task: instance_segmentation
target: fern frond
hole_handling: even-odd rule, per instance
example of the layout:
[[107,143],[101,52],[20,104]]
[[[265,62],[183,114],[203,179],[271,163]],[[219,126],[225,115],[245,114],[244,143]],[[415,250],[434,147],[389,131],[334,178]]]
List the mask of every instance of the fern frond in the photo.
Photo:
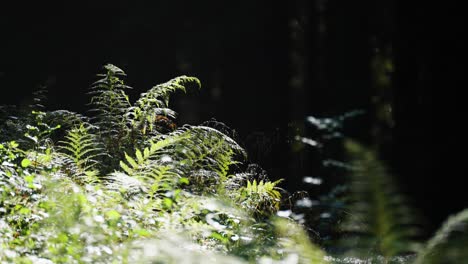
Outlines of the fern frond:
[[[285,250],[285,255],[292,254],[297,254],[297,259],[292,263],[313,263],[322,264],[329,263],[325,258],[325,252],[311,242],[307,234],[301,226],[294,222],[283,218],[275,218],[274,221],[274,227],[278,237],[278,241]],[[289,263],[288,260],[284,262]]]
[[397,191],[394,183],[384,164],[376,158],[376,153],[349,139],[345,144],[346,149],[351,160],[352,169],[350,173],[350,192],[351,203],[348,210],[351,214],[345,221],[341,228],[348,234],[341,241],[345,247],[352,256],[368,257],[373,258],[377,256],[382,257],[388,261],[395,256],[414,252],[416,243],[412,240],[417,234],[417,229],[413,219],[415,214],[408,206],[403,196]]
[[442,226],[436,233],[427,243],[425,247],[418,255],[415,264],[430,264],[443,263],[452,264],[460,263],[468,259],[468,252],[466,247],[468,244],[468,208],[457,214],[448,218]]
[[204,188],[208,192],[215,192],[221,194],[227,190],[234,189],[234,185],[239,185],[231,174],[236,165],[244,161],[246,157],[245,150],[229,137],[217,130],[209,127],[201,126],[185,126],[178,131],[183,131],[191,136],[182,143],[182,150],[185,157],[182,162],[186,165],[180,169],[185,170],[185,175],[189,178],[190,182],[197,182],[200,178],[196,176],[192,181],[192,175],[198,175],[193,171],[209,171],[216,172],[215,177],[206,182],[217,183],[216,185],[209,185],[211,188]]
[[174,78],[165,83],[161,84],[155,86],[147,92],[142,94],[140,100],[137,101],[136,105],[145,110],[149,106],[148,104],[159,107],[169,107],[169,102],[170,94],[178,90],[186,91],[186,85],[194,84],[201,88],[201,83],[199,79],[195,77],[183,76],[178,77]]
[[129,135],[130,130],[127,126],[127,122],[125,114],[131,106],[128,95],[123,90],[132,88],[127,86],[120,77],[125,76],[124,71],[114,65],[108,64],[104,66],[106,74],[97,75],[103,77],[91,86],[91,93],[92,96],[90,104],[94,107],[90,111],[95,113],[95,116],[91,119],[98,128],[99,138],[105,148],[107,153],[110,155],[110,159],[105,160],[106,165],[110,168],[115,167],[116,161],[120,159],[123,151],[128,147],[130,139]]
[[239,185],[235,180],[230,181],[230,173],[232,166],[238,163],[233,155],[244,156],[245,152],[236,142],[217,130],[212,128],[201,126],[185,126],[177,130],[166,135],[159,135],[155,136],[150,139],[150,145],[141,150],[137,148],[133,155],[125,154],[124,159],[120,161],[120,168],[132,177],[136,177],[143,178],[147,181],[158,177],[157,172],[166,166],[170,166],[170,170],[165,174],[173,179],[172,185],[177,184],[179,179],[184,178],[190,183],[187,187],[192,191],[198,192],[223,193],[225,189],[233,189],[234,184]]
[[98,158],[103,155],[103,149],[98,147],[99,145],[96,139],[93,134],[89,133],[89,131],[85,124],[81,123],[80,126],[75,127],[68,131],[64,141],[60,141],[61,144],[59,148],[62,152],[74,162],[78,169],[78,174],[82,174],[87,176],[90,178],[94,178],[95,174],[91,171],[98,171]]
[[[165,83],[157,85],[152,88],[147,92],[142,94],[133,107],[128,108],[127,112],[125,115],[132,127],[144,135],[148,133],[154,132],[155,128],[155,124],[160,116],[168,117],[172,119],[176,118],[176,112],[168,108],[169,102],[170,94],[178,90],[186,91],[188,85],[195,84],[200,88],[202,83],[195,77],[179,76]],[[155,131],[157,132],[166,132],[164,131]]]
[[[136,176],[146,171],[151,169],[157,162],[164,163],[165,161],[163,155],[167,153],[167,148],[169,148],[177,143],[182,141],[188,137],[188,135],[182,134],[178,135],[172,136],[156,142],[151,142],[150,146],[143,149],[143,152],[139,150],[135,150],[135,158],[132,157],[125,153],[126,162],[120,161],[121,168],[131,176]],[[170,156],[165,156],[171,159]]]
[[191,129],[199,133],[202,137],[206,135],[213,135],[223,141],[230,148],[237,154],[241,154],[242,158],[247,158],[247,154],[245,150],[235,141],[230,137],[216,129],[206,126],[195,126]]
[[189,137],[189,135],[183,133],[181,134],[176,134],[156,142],[151,142],[151,145],[142,150],[136,149],[133,157],[125,153],[125,161],[120,161],[120,166],[129,176],[133,177],[139,181],[147,184],[148,188],[145,192],[152,197],[161,192],[173,189],[178,185],[180,180],[183,176],[183,173],[180,169],[178,164],[179,156],[183,154],[177,153],[177,146]]
[[281,197],[280,189],[276,186],[283,180],[279,180],[274,182],[260,180],[258,183],[256,179],[252,181],[248,180],[245,187],[240,189],[240,195],[237,199],[242,207],[250,211],[259,216],[272,215],[270,214],[274,213],[279,210],[282,195]]
[[114,65],[111,64],[107,64],[103,66],[107,71],[113,75],[118,76],[126,76],[125,72],[121,69]]

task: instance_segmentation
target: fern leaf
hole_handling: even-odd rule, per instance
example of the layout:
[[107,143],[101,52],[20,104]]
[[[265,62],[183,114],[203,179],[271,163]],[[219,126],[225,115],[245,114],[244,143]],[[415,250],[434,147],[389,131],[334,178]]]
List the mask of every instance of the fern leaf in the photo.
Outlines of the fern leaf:
[[97,75],[104,77],[92,84],[90,93],[92,96],[90,104],[94,107],[90,111],[95,114],[92,120],[98,129],[101,142],[110,156],[105,162],[110,168],[115,167],[116,163],[120,159],[125,148],[129,144],[127,135],[130,133],[125,116],[127,109],[131,107],[128,97],[123,90],[131,88],[124,84],[123,80],[118,77],[126,76],[122,69],[110,64],[104,66],[107,74]]
[[[283,218],[274,218],[274,227],[276,232],[279,239],[278,240],[282,247],[286,249],[286,252],[290,253],[294,253],[298,255],[298,259],[291,261],[294,263],[311,263],[322,264],[329,263],[325,258],[325,252],[311,242],[307,234],[301,226],[296,223],[292,221],[287,220]],[[284,261],[288,263],[290,262]]]
[[[186,86],[190,84],[196,84],[201,89],[201,83],[198,78],[194,77],[180,76],[172,79],[165,83],[161,84],[155,86],[146,93],[145,96],[156,101],[161,99],[164,103],[164,107],[169,107],[169,98],[170,94],[178,90],[182,90],[182,91],[186,92]],[[160,104],[158,107],[162,107]]]
[[152,88],[147,92],[142,94],[133,107],[129,107],[125,115],[130,121],[131,126],[136,130],[141,132],[144,135],[155,130],[155,124],[158,116],[163,116],[175,119],[176,113],[172,110],[168,108],[170,95],[178,90],[186,91],[186,85],[195,84],[200,88],[201,86],[200,82],[196,77],[179,76],[165,83],[157,85]]
[[145,159],[144,158],[141,151],[138,149],[136,149],[136,152],[135,152],[137,160],[139,164],[143,163]]
[[418,255],[415,264],[429,264],[444,263],[451,264],[462,263],[463,261],[468,259],[468,251],[465,249],[468,244],[468,209],[466,209],[461,212],[453,216],[449,217],[439,230],[436,233],[427,243],[425,247]]
[[410,216],[415,214],[408,207],[404,197],[397,191],[394,183],[384,164],[376,158],[376,154],[372,151],[355,142],[348,140],[345,145],[353,168],[350,172],[351,185],[350,190],[351,203],[348,210],[352,213],[344,222],[342,226],[343,232],[350,234],[341,240],[342,245],[349,250],[347,255],[373,258],[379,256],[389,260],[398,255],[411,253],[415,251],[416,243],[413,239],[417,233],[417,228]]
[[125,158],[127,162],[131,165],[133,169],[138,169],[139,167],[139,166],[138,162],[127,154],[125,152]]
[[114,65],[110,64],[106,64],[104,67],[106,70],[114,75],[126,76],[125,72],[121,69]]
[[73,160],[77,167],[78,167],[79,172],[77,173],[85,175],[87,171],[97,171],[98,165],[97,159],[102,155],[102,150],[99,145],[93,134],[89,133],[89,130],[86,124],[83,123],[79,126],[75,127],[68,131],[66,136],[64,138],[67,140],[58,142],[61,144],[59,148],[66,156]]
[[134,173],[133,169],[130,168],[127,164],[122,161],[120,161],[120,163],[119,163],[121,168],[128,174],[131,175],[135,174]]

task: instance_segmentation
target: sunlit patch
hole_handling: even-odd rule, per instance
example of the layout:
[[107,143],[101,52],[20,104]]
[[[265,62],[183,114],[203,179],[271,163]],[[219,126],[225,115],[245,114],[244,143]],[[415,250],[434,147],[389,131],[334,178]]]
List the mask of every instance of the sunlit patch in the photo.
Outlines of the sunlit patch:
[[247,242],[249,242],[253,240],[253,238],[252,237],[242,236],[240,237],[242,241]]
[[217,230],[221,230],[226,228],[226,226],[221,224],[215,220],[217,217],[217,215],[212,213],[206,215],[206,222],[210,225]]
[[96,215],[95,217],[94,215],[94,221],[98,222],[99,223],[104,223],[105,220],[104,217],[100,215]]
[[279,217],[283,217],[285,218],[289,217],[292,213],[292,211],[290,210],[286,210],[282,211],[278,211],[277,214]]
[[173,159],[168,155],[163,155],[161,158],[161,162],[164,163],[168,163],[172,162]]
[[322,184],[322,179],[319,178],[311,177],[308,176],[303,178],[303,182],[310,184],[318,185]]
[[306,197],[301,199],[297,201],[296,202],[296,206],[301,207],[306,207],[306,208],[314,206],[319,204],[319,202],[317,201],[311,200],[310,198]]
[[331,216],[331,214],[329,213],[324,213],[320,214],[320,217],[323,218],[330,218]]
[[319,146],[319,143],[316,141],[312,139],[304,137],[296,136],[295,139],[307,145],[315,147]]
[[294,220],[299,221],[304,219],[305,215],[301,213],[302,214],[297,214],[293,213],[292,215],[291,213],[291,216]]

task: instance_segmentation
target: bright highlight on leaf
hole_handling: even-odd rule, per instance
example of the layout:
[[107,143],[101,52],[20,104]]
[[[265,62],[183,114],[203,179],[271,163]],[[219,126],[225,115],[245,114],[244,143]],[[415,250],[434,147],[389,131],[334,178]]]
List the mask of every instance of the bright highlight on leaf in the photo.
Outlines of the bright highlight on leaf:
[[21,162],[21,166],[25,168],[30,166],[32,162],[28,159],[26,158],[24,158]]

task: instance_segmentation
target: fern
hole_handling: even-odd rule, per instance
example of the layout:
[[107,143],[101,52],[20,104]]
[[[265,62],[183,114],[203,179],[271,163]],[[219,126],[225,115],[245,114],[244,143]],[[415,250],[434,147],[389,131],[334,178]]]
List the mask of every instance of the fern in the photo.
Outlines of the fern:
[[68,131],[67,135],[65,137],[66,140],[61,142],[60,150],[76,164],[77,171],[75,176],[88,178],[87,181],[93,181],[98,171],[98,159],[102,154],[102,148],[98,148],[99,145],[93,134],[89,133],[88,127],[83,123],[79,126],[75,127]]
[[154,132],[163,132],[161,128],[157,129],[155,125],[157,121],[161,116],[170,118],[171,119],[175,119],[177,115],[175,111],[169,109],[169,102],[170,94],[178,90],[186,91],[186,86],[192,84],[196,84],[200,89],[201,83],[196,77],[179,76],[165,83],[161,84],[155,86],[147,92],[142,94],[135,104],[135,106],[129,108],[126,114],[126,116],[134,129],[144,135]]
[[351,214],[341,228],[348,234],[341,241],[345,247],[349,250],[348,255],[357,256],[373,259],[375,257],[380,256],[384,258],[386,262],[398,255],[414,252],[416,248],[413,239],[417,232],[413,219],[413,211],[409,209],[403,196],[397,192],[393,182],[384,165],[377,159],[375,153],[355,142],[348,140],[345,145],[346,149],[351,160],[352,169],[350,174],[351,178],[351,204],[348,209]]
[[161,84],[155,86],[147,92],[142,94],[140,99],[137,101],[136,105],[143,110],[146,110],[151,107],[155,107],[162,108],[169,107],[169,102],[170,94],[178,90],[186,91],[186,86],[190,84],[194,84],[201,88],[201,84],[198,78],[194,77],[183,76],[179,76],[165,83]]
[[[217,190],[222,191],[227,185],[230,166],[237,163],[233,158],[234,153],[240,153],[245,154],[240,146],[231,139],[215,129],[199,126],[186,126],[167,135],[161,135],[153,138],[149,146],[142,150],[136,149],[133,157],[125,153],[125,160],[120,161],[120,166],[129,176],[149,178],[156,177],[153,173],[162,166],[170,166],[172,172],[184,178],[198,186],[203,186],[209,183],[213,191]],[[212,175],[205,181],[201,182],[202,176],[208,174]]]
[[415,264],[431,264],[442,263],[451,264],[462,263],[468,259],[468,251],[465,249],[468,244],[468,209],[466,209],[461,212],[453,216],[449,217],[439,230],[436,233],[427,243],[425,247],[418,255]]
[[126,89],[130,89],[132,88],[126,85],[120,77],[127,75],[122,70],[111,64],[108,64],[103,67],[108,71],[105,75],[97,75],[103,77],[92,85],[90,94],[92,94],[91,104],[96,107],[90,111],[94,111],[98,114],[95,118],[97,122],[96,124],[100,127],[102,133],[112,135],[119,132],[119,130],[123,124],[123,117],[126,111],[131,105],[127,96],[124,91]]
[[243,207],[252,212],[259,217],[272,214],[279,210],[281,198],[281,194],[277,186],[282,180],[274,181],[276,182],[263,181],[257,182],[257,180],[247,181],[247,186],[240,189],[240,195],[238,199],[242,207]]
[[[36,124],[31,130],[39,133],[29,135],[41,139],[37,147],[20,150],[16,141],[0,145],[0,241],[4,250],[0,250],[0,258],[8,263],[39,262],[55,262],[59,263],[88,262],[100,263],[182,261],[184,257],[213,255],[216,261],[238,263],[323,263],[324,253],[311,243],[303,229],[290,219],[283,221],[272,215],[280,208],[281,190],[278,186],[280,181],[271,182],[257,165],[248,164],[245,150],[236,142],[234,133],[220,122],[212,121],[196,126],[175,127],[176,113],[168,107],[170,94],[179,90],[186,91],[191,83],[200,87],[199,79],[182,76],[151,88],[133,106],[124,91],[129,88],[121,79],[125,74],[120,68],[107,64],[101,79],[92,85],[92,103],[95,114],[91,119],[69,111],[37,112]],[[183,239],[172,244],[166,234],[174,234],[174,239],[184,233]],[[51,139],[51,132],[59,139],[57,149]],[[138,247],[143,245],[146,256],[142,256]],[[147,253],[147,249],[158,250],[156,255]],[[54,129],[54,125],[62,125],[62,130]],[[19,127],[28,123],[18,122]],[[194,253],[187,256],[187,250]],[[43,141],[51,145],[44,146]],[[192,248],[180,248],[185,245]]]
[[307,234],[300,225],[292,221],[280,218],[274,218],[274,224],[275,232],[277,233],[279,242],[286,252],[291,254],[288,256],[293,257],[288,261],[286,259],[285,263],[309,263],[324,264],[329,262],[325,260],[325,252],[311,242]]
[[135,152],[135,158],[133,158],[127,154],[125,156],[126,162],[120,160],[120,165],[123,170],[131,176],[135,176],[144,172],[151,168],[155,163],[159,162],[163,163],[169,158],[171,162],[173,159],[168,155],[165,161],[163,155],[171,153],[169,148],[179,142],[189,137],[189,135],[181,134],[179,135],[171,136],[157,142],[151,142],[151,146],[146,148],[141,151],[137,149]]
[[130,132],[126,124],[125,114],[131,105],[129,99],[124,90],[132,88],[124,84],[124,81],[119,78],[127,75],[120,69],[112,64],[108,64],[103,67],[107,70],[106,74],[100,74],[101,79],[97,81],[92,85],[90,94],[93,95],[91,99],[91,104],[94,108],[89,111],[96,113],[92,120],[99,129],[100,139],[104,145],[106,150],[111,157],[105,161],[111,167],[115,166],[115,160],[120,158],[122,152],[128,145],[129,140],[128,135]]

